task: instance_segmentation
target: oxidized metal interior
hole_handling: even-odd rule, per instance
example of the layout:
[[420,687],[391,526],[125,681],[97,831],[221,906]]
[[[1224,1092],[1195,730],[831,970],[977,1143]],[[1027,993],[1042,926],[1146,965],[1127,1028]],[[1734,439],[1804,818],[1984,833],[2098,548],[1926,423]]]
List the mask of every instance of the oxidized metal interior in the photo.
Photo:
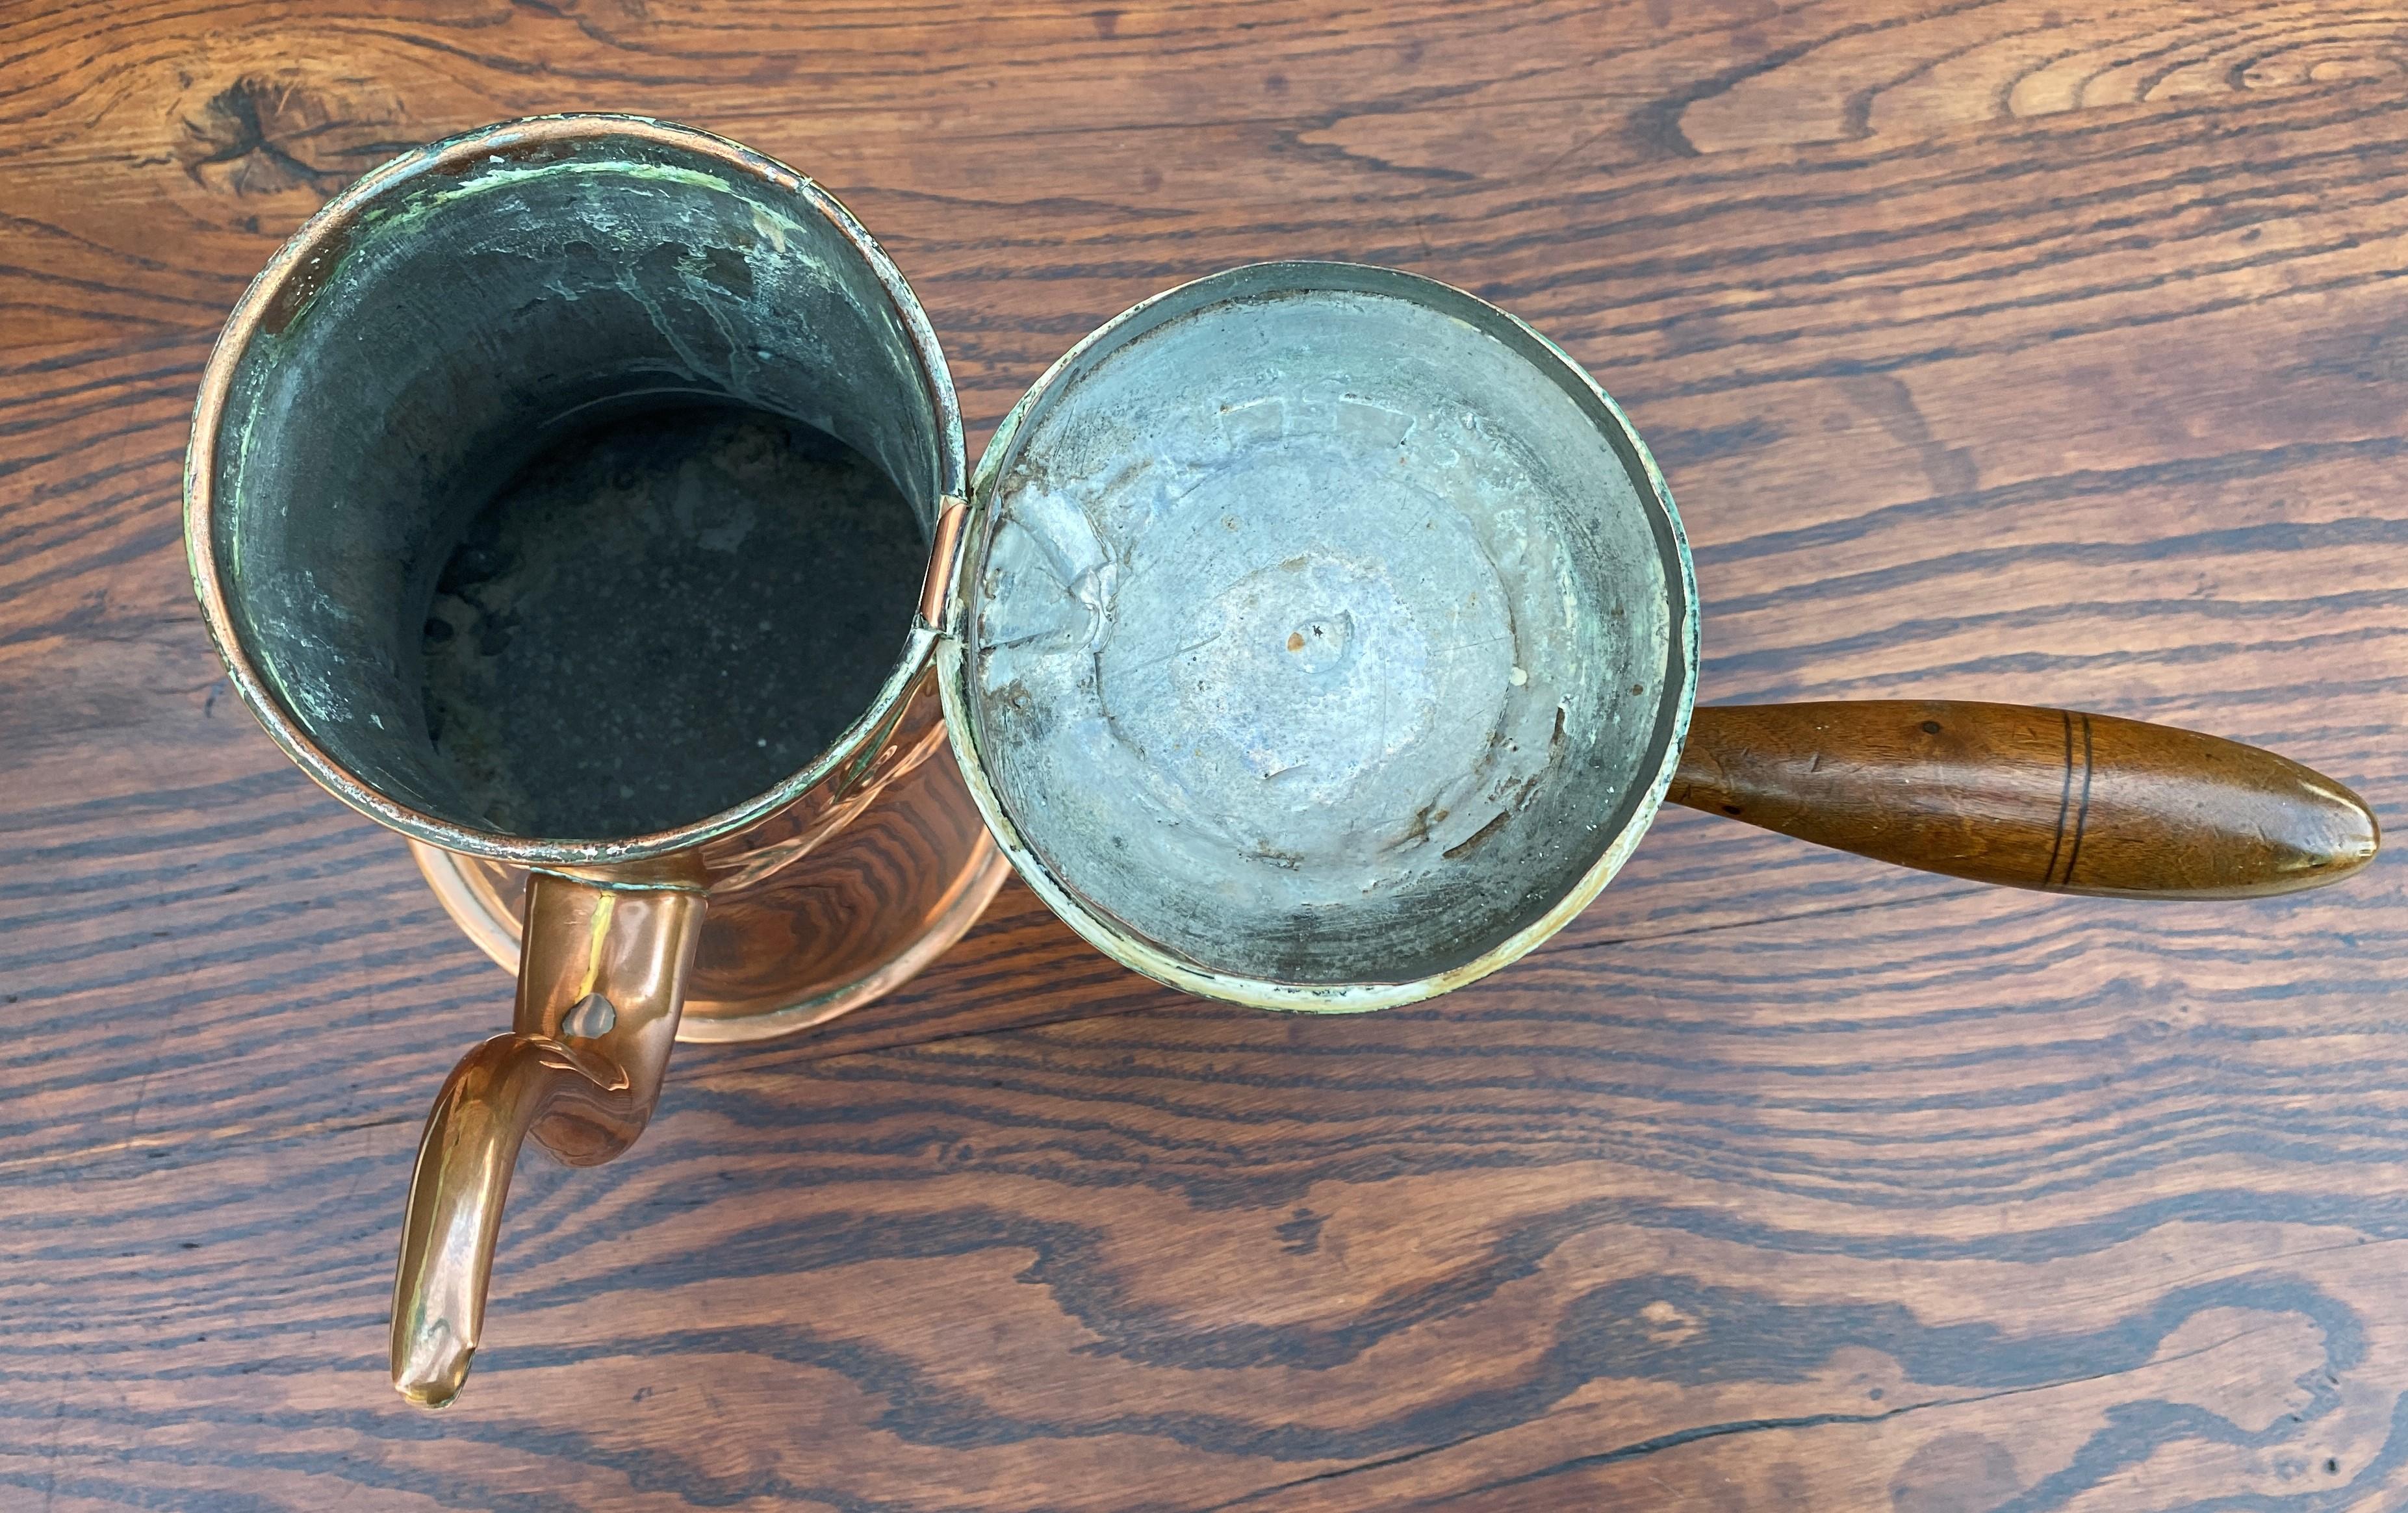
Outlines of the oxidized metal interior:
[[779,415],[725,402],[645,402],[641,411],[588,412],[510,478],[477,514],[439,571],[423,637],[427,732],[472,809],[492,828],[522,835],[618,836],[662,829],[730,807],[807,764],[873,703],[915,614],[928,548],[911,510],[877,465],[823,432]]
[[1076,349],[1023,402],[982,462],[960,606],[961,661],[947,690],[975,753],[971,783],[1024,871],[1077,928],[1125,961],[1195,991],[1287,1006],[1367,1007],[1427,995],[1502,963],[1570,917],[1604,885],[1658,802],[1693,693],[1695,609],[1686,552],[1662,481],[1616,409],[1575,364],[1521,323],[1456,290],[1383,269],[1288,263],[1231,270],[1142,305]]
[[[932,351],[833,204],[805,201],[787,174],[724,144],[709,154],[646,122],[612,134],[532,123],[481,153],[408,161],[346,196],[347,207],[296,241],[302,264],[280,270],[228,384],[214,440],[212,543],[234,635],[322,781],[365,783],[380,818],[442,845],[474,835],[584,840],[672,832],[765,792],[817,758],[870,708],[908,640],[927,529],[959,469],[956,422],[923,368]],[[789,504],[848,467],[864,528],[901,534],[869,572],[846,564]],[[428,637],[452,650],[536,635],[531,605],[548,592],[555,607],[582,593],[584,621],[552,617],[558,641],[509,678],[437,661],[437,699],[427,697]],[[566,438],[599,431],[583,465],[539,465],[521,514],[552,509],[551,539],[473,528],[498,488]],[[863,664],[845,678],[813,678],[842,655]],[[695,655],[668,638],[684,621]]]

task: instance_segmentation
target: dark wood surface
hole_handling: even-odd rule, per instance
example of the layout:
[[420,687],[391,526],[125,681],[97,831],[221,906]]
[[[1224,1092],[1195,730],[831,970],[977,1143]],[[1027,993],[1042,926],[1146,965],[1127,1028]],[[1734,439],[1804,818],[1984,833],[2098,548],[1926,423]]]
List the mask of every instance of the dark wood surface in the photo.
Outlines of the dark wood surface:
[[2265,744],[2351,784],[2396,826],[2408,658],[2408,12],[2394,5],[1908,1],[1053,7],[695,0],[428,0],[420,6],[13,2],[0,8],[0,1507],[11,1509],[1394,1508],[2358,1509],[2408,1506],[2408,946],[2399,855],[2330,892],[2224,906],[2058,899],[1902,872],[1694,814],[1668,814],[1617,885],[1547,949],[1435,1005],[1351,1021],[1275,1017],[1183,1001],[1110,966],[1012,887],[966,942],[894,998],[796,1044],[681,1050],[654,1128],[617,1164],[574,1173],[529,1160],[506,1224],[486,1351],[459,1406],[428,1418],[384,1385],[386,1300],[412,1140],[444,1069],[509,1017],[509,984],[446,924],[395,841],[310,788],[227,696],[184,583],[175,504],[186,412],[210,334],[253,269],[324,195],[397,147],[502,116],[565,107],[631,108],[712,126],[820,176],[881,235],[929,306],[979,435],[1065,345],[1134,299],[1191,275],[1268,255],[1350,256],[1436,274],[1526,315],[1602,376],[1660,453],[1698,551],[1709,701],[1892,696],[2065,704]]

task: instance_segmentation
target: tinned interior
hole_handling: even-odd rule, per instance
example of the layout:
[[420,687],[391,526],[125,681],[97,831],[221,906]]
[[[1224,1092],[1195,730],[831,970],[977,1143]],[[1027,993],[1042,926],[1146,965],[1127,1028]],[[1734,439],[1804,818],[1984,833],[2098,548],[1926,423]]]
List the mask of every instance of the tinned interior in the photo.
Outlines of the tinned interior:
[[[215,441],[213,545],[232,630],[281,709],[340,767],[391,801],[470,831],[493,828],[429,738],[421,640],[437,577],[473,515],[520,466],[560,436],[611,413],[708,403],[771,412],[827,433],[882,467],[927,530],[943,483],[946,425],[894,296],[832,208],[744,164],[640,136],[604,135],[459,161],[456,153],[389,184],[332,223],[272,292],[232,374]],[[628,694],[604,680],[595,700]]]
[[1132,313],[1048,378],[982,461],[964,635],[971,733],[1002,817],[1078,912],[1206,979],[1333,989],[1429,981],[1505,949],[1602,882],[1625,835],[1650,812],[1692,689],[1686,561],[1675,521],[1635,439],[1584,376],[1526,328],[1458,291],[1388,272],[1333,264],[1265,264],[1203,279]]

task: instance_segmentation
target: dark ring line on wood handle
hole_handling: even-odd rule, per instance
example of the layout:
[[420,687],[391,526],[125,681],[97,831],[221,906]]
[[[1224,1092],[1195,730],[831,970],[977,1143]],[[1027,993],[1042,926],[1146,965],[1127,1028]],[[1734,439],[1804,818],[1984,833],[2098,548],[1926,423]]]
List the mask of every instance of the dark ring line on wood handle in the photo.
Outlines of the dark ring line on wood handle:
[[1698,707],[1668,798],[1672,802],[1893,864],[1979,881],[2080,895],[2221,899],[2283,893],[2333,882],[2366,865],[2379,848],[2379,826],[2365,802],[2344,786],[2274,753],[2199,733],[2100,715],[2019,706],[1952,701],[1869,701]]

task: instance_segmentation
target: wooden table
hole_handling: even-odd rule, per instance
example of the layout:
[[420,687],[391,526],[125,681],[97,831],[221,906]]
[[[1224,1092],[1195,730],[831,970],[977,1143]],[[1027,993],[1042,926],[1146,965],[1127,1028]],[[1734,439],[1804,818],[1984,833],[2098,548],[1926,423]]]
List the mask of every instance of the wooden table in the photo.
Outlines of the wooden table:
[[1659,452],[1698,549],[1709,699],[1933,694],[2076,705],[2271,744],[2358,787],[2396,821],[2407,659],[2408,12],[2370,3],[1398,3],[1331,12],[1277,0],[1189,8],[641,0],[207,5],[12,0],[0,19],[0,1497],[6,1509],[1393,1508],[2380,1509],[2408,1506],[2408,951],[2400,857],[2334,892],[2241,906],[2104,904],[1980,890],[1675,812],[1585,918],[1525,963],[1437,1004],[1350,1021],[1251,1014],[1159,992],[1085,949],[1015,884],[966,942],[895,997],[798,1043],[681,1051],[658,1123],[630,1158],[584,1173],[530,1159],[511,1204],[480,1371],[450,1414],[410,1411],[382,1379],[389,1283],[410,1148],[443,1069],[507,1016],[509,984],[442,918],[396,840],[322,796],[277,753],[221,681],[184,579],[176,497],[188,408],[212,330],[269,250],[335,188],[403,146],[511,114],[609,107],[710,125],[795,164],[841,193],[914,279],[952,359],[977,438],[1064,346],[1136,298],[1197,273],[1271,255],[1359,258],[1449,278],[1530,318],[1603,378]]

